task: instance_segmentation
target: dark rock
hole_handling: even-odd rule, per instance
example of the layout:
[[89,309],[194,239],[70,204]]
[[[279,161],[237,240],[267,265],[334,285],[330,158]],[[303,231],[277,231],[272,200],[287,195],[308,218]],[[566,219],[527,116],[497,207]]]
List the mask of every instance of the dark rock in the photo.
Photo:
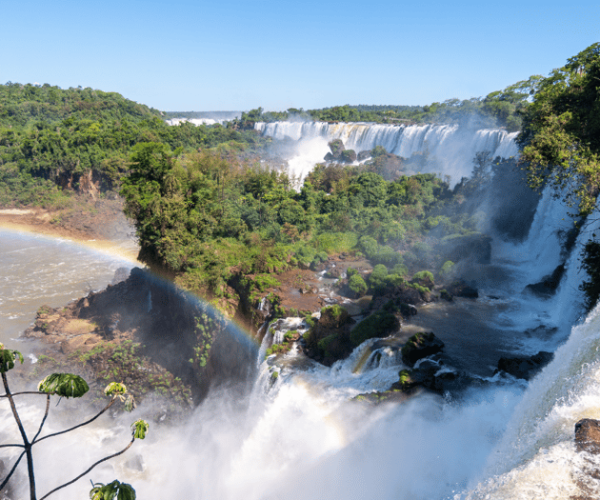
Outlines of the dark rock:
[[129,268],[121,267],[116,270],[113,278],[111,282],[111,285],[115,285],[128,279],[130,272]]
[[365,150],[367,151],[362,151],[358,153],[357,157],[358,161],[363,161],[370,157],[371,157],[371,151],[369,150]]
[[401,303],[399,305],[400,312],[403,317],[408,317],[416,315],[418,312],[417,307],[411,304]]
[[444,343],[431,332],[419,332],[409,338],[407,342],[402,349],[402,359],[405,364],[412,366],[419,360],[437,353],[443,349]]
[[340,139],[336,139],[328,143],[329,148],[330,147],[332,155],[334,159],[337,159],[341,157],[342,153],[345,149],[344,142]]
[[400,327],[400,322],[397,316],[389,312],[383,311],[378,312],[366,318],[357,325],[350,333],[350,339],[353,346],[356,347],[368,339],[377,337],[380,338],[386,337],[398,331]]
[[477,289],[469,285],[462,280],[457,280],[452,283],[446,287],[446,290],[450,295],[459,297],[476,299],[479,295]]
[[550,275],[544,276],[540,282],[534,284],[530,284],[525,287],[526,290],[542,298],[549,298],[555,293],[565,272],[565,265],[561,263]]
[[[570,497],[570,500],[597,500],[600,487],[600,472],[593,459],[584,456],[583,464],[576,478],[576,482],[579,489],[579,495]],[[592,419],[580,419],[575,426],[575,443],[577,451],[596,455],[600,455],[600,421]]]
[[600,421],[586,418],[578,421],[575,426],[575,442],[577,451],[580,452],[584,451],[593,454],[600,454]]
[[453,297],[447,290],[443,289],[440,292],[440,297],[445,300],[451,302],[453,301]]
[[330,152],[329,152],[324,156],[324,160],[327,161],[333,161],[337,158]]
[[553,354],[549,352],[541,351],[530,357],[500,358],[496,372],[503,371],[512,375],[517,378],[528,380],[534,376],[546,365],[553,359]]
[[353,348],[349,336],[350,327],[354,322],[346,309],[338,305],[333,305],[321,308],[321,316],[305,337],[305,354],[309,357],[330,367],[337,360],[346,358],[352,352]]
[[357,156],[354,150],[343,150],[341,154],[341,160],[345,163],[352,163],[356,161],[357,160]]
[[465,259],[471,259],[478,263],[489,264],[491,261],[491,244],[492,238],[484,234],[477,233],[468,235],[453,235],[447,236],[442,239],[439,247],[439,251],[444,261],[450,260],[455,263]]
[[327,269],[327,271],[325,275],[326,278],[335,279],[340,278],[343,273],[343,269],[340,267],[334,266],[332,266]]

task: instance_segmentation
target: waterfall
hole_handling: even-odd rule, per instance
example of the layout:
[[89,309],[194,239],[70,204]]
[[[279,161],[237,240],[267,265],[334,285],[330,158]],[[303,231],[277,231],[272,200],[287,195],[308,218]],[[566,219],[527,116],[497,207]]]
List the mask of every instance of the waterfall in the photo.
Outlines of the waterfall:
[[449,174],[455,184],[461,177],[470,175],[472,168],[472,161],[478,151],[488,151],[493,159],[498,156],[507,158],[518,155],[518,150],[514,140],[518,133],[509,133],[500,129],[487,129],[477,130],[462,128],[456,125],[385,125],[366,123],[344,123],[332,124],[321,122],[286,122],[256,123],[254,128],[263,135],[281,140],[290,139],[299,142],[298,154],[290,160],[290,168],[294,175],[304,178],[317,162],[322,162],[325,155],[329,150],[326,142],[336,139],[341,139],[347,149],[352,149],[357,152],[371,150],[377,145],[382,146],[389,152],[408,159],[418,152],[427,152],[430,159],[434,159],[438,170],[433,173]]
[[577,455],[573,441],[575,423],[582,418],[600,418],[600,359],[598,353],[600,349],[600,304],[588,316],[584,323],[574,327],[568,341],[556,351],[554,359],[530,385],[513,415],[508,428],[500,444],[490,458],[484,476],[492,476],[473,487],[460,498],[471,499],[511,499],[516,497],[526,499],[564,499],[576,494],[575,481],[584,464],[584,458],[596,466],[600,466],[598,457]]

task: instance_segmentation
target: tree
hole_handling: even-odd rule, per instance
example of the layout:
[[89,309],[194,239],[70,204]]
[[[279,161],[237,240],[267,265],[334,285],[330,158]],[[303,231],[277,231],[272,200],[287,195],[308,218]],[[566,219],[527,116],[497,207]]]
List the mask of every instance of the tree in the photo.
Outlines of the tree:
[[[105,394],[111,398],[108,404],[99,412],[87,421],[67,429],[40,437],[49,412],[51,395],[68,398],[72,397],[77,398],[82,397],[90,388],[83,378],[73,374],[63,373],[55,373],[48,376],[41,381],[38,386],[38,391],[30,391],[11,393],[6,373],[14,367],[16,361],[23,363],[23,355],[18,351],[6,349],[0,342],[0,372],[5,391],[0,397],[8,400],[13,415],[22,438],[23,444],[2,444],[0,448],[14,447],[24,449],[7,475],[0,484],[0,492],[7,486],[22,458],[26,456],[28,469],[30,500],[37,500],[32,449],[34,445],[46,439],[67,433],[89,424],[106,412],[117,401],[124,402],[126,409],[131,409],[133,405],[133,397],[127,393],[125,385],[114,382],[110,383],[105,389]],[[37,432],[31,440],[26,432],[16,407],[14,397],[25,394],[34,394],[46,396],[45,412]],[[114,481],[106,485],[98,483],[93,485],[90,495],[91,500],[135,500],[135,490],[128,484]],[[132,438],[130,442],[124,449],[97,461],[76,478],[53,489],[39,499],[43,500],[57,491],[76,482],[101,463],[122,454],[130,448],[136,439],[144,439],[149,427],[147,422],[140,419],[132,424]]]
[[580,215],[587,215],[593,210],[600,187],[600,43],[595,43],[569,60],[565,66],[554,70],[548,77],[541,80],[531,105],[526,108],[523,119],[523,129],[517,141],[522,150],[521,161],[527,162],[528,181],[532,187],[539,188],[548,183],[556,187],[569,202],[578,202]]

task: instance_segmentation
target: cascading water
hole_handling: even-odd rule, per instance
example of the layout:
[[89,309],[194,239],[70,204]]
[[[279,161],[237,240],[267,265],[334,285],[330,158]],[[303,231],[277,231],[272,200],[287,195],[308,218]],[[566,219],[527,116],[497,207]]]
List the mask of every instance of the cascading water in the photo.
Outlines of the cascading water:
[[[350,400],[358,394],[388,389],[404,367],[397,347],[369,339],[348,357],[328,368],[304,357],[296,348],[280,358],[265,357],[266,349],[302,324],[300,318],[287,318],[269,326],[258,359],[259,368],[254,387],[241,402],[223,388],[213,391],[184,426],[153,426],[148,439],[90,475],[94,481],[122,480],[134,485],[140,498],[243,499],[341,499],[410,500],[549,498],[564,499],[577,492],[577,482],[585,467],[584,458],[599,466],[593,458],[576,453],[572,442],[574,422],[583,417],[600,418],[600,305],[579,325],[574,327],[568,340],[556,352],[555,358],[528,387],[508,377],[482,377],[486,382],[468,389],[458,400],[425,393],[399,405],[368,406]],[[526,285],[540,280],[563,261],[559,234],[573,225],[566,215],[568,208],[557,203],[547,191],[542,197],[527,240],[519,244],[494,241],[492,272],[482,283],[485,294],[498,295],[498,299],[483,298],[454,309],[455,316],[446,318],[459,336],[476,331],[473,339],[486,349],[492,341],[508,352],[535,352],[535,348],[561,343],[582,310],[572,304],[582,302],[577,286],[583,278],[579,269],[580,250],[595,229],[591,224],[584,227],[566,264],[565,276],[553,299],[539,299],[523,291]],[[50,440],[35,453],[39,468],[39,484],[52,486],[81,472],[80,468],[126,442],[128,423],[152,412],[152,406],[143,406],[130,415],[122,416],[60,439],[61,451],[78,460],[58,461]],[[48,422],[48,432],[60,430],[77,405],[65,400]],[[545,339],[523,339],[526,328],[542,324],[559,327],[559,333]],[[19,437],[6,408],[0,408],[0,428],[6,441],[17,442]],[[30,400],[20,405],[28,428],[36,428],[41,412]],[[61,494],[63,499],[84,497],[90,487],[83,480]],[[476,322],[467,315],[474,310],[483,314]],[[37,304],[27,314],[33,316]]]
[[357,152],[371,150],[377,145],[382,146],[389,152],[408,159],[415,153],[427,151],[430,157],[436,160],[436,173],[442,172],[452,178],[453,183],[471,174],[473,158],[477,152],[488,151],[494,159],[497,155],[506,158],[518,155],[518,150],[514,141],[517,134],[498,129],[471,130],[449,125],[383,125],[364,123],[346,123],[332,124],[321,122],[275,122],[271,123],[257,123],[254,128],[263,135],[282,140],[287,138],[299,142],[298,153],[289,162],[291,173],[304,179],[317,162],[322,162],[325,155],[329,150],[326,142],[336,139],[341,139],[347,149],[352,149]]

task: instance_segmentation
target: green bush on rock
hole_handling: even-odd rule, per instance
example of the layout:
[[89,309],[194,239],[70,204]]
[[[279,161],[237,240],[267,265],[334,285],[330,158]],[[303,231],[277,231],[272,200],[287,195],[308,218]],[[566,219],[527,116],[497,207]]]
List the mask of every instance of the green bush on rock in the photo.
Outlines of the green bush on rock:
[[397,331],[400,326],[400,321],[394,314],[384,311],[380,311],[366,318],[355,327],[350,333],[350,341],[355,347],[367,340],[371,338],[381,338],[386,337]]

